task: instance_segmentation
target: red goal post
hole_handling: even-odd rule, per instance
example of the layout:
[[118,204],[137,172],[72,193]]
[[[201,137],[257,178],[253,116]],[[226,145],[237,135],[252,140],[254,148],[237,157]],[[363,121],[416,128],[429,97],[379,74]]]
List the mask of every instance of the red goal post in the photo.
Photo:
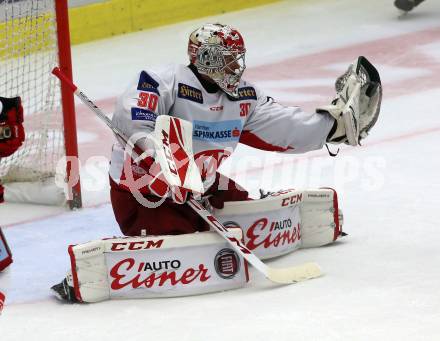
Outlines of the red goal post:
[[0,96],[6,97],[21,96],[24,109],[26,140],[22,147],[12,157],[0,159],[0,178],[6,187],[5,196],[6,200],[48,204],[63,204],[68,203],[71,208],[78,208],[82,206],[79,172],[76,120],[73,94],[50,73],[53,67],[58,65],[68,77],[72,78],[72,68],[67,0],[9,0],[0,3]]

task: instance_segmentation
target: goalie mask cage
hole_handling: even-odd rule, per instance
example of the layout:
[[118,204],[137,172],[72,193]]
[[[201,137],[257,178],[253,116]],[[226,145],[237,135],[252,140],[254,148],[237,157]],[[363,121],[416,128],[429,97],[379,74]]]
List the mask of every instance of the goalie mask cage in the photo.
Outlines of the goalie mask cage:
[[[50,72],[55,66],[59,66],[68,77],[72,78],[71,59],[67,0],[6,0],[0,2],[0,96],[5,97],[21,96],[24,112],[26,140],[21,148],[12,156],[0,159],[0,178],[6,187],[6,196],[8,192],[7,185],[22,184],[19,188],[26,198],[23,200],[39,203],[40,199],[45,203],[63,203],[67,200],[71,208],[81,207],[81,195],[79,177],[75,114],[73,94],[58,81]],[[42,189],[45,185],[54,187],[56,191],[49,191]],[[63,199],[41,198],[47,195],[56,195]],[[35,192],[37,198],[28,199],[31,192]],[[54,185],[64,182],[64,189]]]

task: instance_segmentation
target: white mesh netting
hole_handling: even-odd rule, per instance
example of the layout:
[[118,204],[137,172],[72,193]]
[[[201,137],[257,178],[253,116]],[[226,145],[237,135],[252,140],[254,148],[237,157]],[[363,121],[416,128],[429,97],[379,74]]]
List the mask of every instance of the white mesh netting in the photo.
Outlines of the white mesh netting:
[[54,0],[8,0],[0,2],[0,96],[7,97],[21,96],[24,112],[26,139],[22,147],[10,157],[0,159],[0,178],[3,183],[29,181],[33,182],[42,181],[54,176],[57,163],[65,154],[59,83],[57,79],[51,75],[51,71],[58,63],[58,54]]

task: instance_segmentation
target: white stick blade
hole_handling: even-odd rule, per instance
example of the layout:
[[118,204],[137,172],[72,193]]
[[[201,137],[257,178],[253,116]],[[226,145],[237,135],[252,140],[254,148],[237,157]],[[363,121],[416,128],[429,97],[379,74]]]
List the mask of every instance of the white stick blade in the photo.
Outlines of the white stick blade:
[[268,268],[267,278],[274,282],[282,284],[289,284],[307,280],[315,278],[321,276],[321,270],[317,263],[306,263],[305,264],[293,267],[280,269],[274,268]]

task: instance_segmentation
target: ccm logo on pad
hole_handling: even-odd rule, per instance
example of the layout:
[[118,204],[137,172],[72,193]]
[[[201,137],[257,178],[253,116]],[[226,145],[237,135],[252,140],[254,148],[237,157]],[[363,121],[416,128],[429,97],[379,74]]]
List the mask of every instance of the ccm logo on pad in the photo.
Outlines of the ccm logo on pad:
[[111,250],[112,251],[117,251],[136,250],[140,250],[154,248],[161,248],[162,245],[164,240],[160,239],[158,240],[134,241],[132,242],[118,242],[112,243]]
[[281,206],[287,206],[295,204],[302,201],[302,194],[297,194],[287,198],[283,198]]

